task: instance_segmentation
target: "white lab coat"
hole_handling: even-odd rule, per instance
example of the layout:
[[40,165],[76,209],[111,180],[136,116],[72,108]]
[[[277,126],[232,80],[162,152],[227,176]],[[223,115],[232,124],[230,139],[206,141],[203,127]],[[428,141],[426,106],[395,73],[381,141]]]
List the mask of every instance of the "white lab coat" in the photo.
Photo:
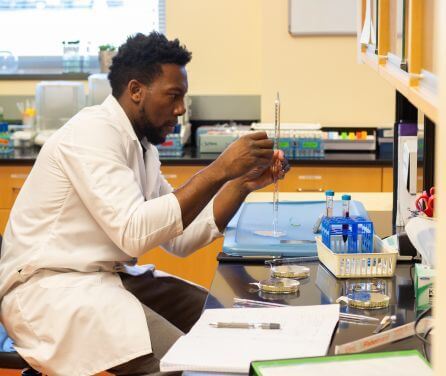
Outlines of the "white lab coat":
[[17,351],[32,365],[50,375],[89,375],[151,352],[151,342],[142,307],[135,297],[125,290],[116,272],[136,262],[136,258],[148,250],[160,244],[169,251],[180,256],[185,256],[221,235],[214,221],[212,200],[189,227],[183,232],[180,206],[170,186],[161,174],[157,149],[148,143],[145,164],[141,146],[125,113],[114,97],[109,96],[102,105],[83,109],[54,135],[44,146],[14,205],[4,236],[0,261],[0,277],[1,319],[10,335],[15,340]]

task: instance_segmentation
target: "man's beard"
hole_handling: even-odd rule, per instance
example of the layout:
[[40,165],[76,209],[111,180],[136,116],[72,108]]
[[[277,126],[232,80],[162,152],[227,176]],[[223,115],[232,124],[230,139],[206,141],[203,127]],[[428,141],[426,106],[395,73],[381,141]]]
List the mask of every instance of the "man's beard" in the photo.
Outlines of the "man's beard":
[[158,145],[164,143],[166,139],[161,133],[162,129],[155,128],[152,124],[148,123],[146,123],[144,130],[144,134],[147,139],[147,141],[154,145]]
[[158,145],[164,143],[166,139],[166,137],[162,135],[162,128],[157,128],[148,120],[144,109],[140,109],[140,117],[138,120],[137,126],[143,136],[145,136],[148,142],[149,142],[153,145]]

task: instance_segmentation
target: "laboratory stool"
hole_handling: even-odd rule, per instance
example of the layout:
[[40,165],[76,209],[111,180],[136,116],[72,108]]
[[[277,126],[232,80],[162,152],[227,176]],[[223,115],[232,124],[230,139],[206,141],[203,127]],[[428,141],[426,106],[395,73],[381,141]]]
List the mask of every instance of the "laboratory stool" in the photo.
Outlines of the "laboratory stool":
[[[11,369],[22,369],[22,376],[39,376],[42,374],[35,370],[26,363],[24,359],[20,357],[20,355],[16,352],[6,352],[0,351],[0,368]],[[2,237],[0,234],[0,247],[1,249]]]

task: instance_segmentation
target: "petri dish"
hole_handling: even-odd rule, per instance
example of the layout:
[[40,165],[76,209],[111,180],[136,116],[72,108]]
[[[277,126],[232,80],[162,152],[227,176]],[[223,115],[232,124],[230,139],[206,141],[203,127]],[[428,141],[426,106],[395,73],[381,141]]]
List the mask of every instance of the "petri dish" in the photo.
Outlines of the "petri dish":
[[347,295],[347,303],[349,307],[361,309],[379,309],[388,308],[390,300],[389,296],[381,293],[369,292],[352,292]]
[[298,292],[300,284],[297,280],[286,278],[272,278],[264,280],[259,282],[259,287],[262,292],[270,293],[275,294],[290,294]]
[[310,274],[310,270],[308,267],[300,265],[287,265],[283,265],[271,266],[271,273],[272,277],[279,278],[287,278],[298,279],[307,278]]
[[351,282],[349,286],[348,287],[348,291],[351,292],[382,292],[384,291],[386,286],[386,282],[381,280],[374,280],[376,281],[358,282]]

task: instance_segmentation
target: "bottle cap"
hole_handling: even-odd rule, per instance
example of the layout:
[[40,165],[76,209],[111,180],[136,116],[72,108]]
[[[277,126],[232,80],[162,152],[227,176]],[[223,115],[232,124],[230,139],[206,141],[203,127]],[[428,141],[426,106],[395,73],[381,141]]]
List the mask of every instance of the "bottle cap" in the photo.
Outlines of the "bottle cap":
[[347,194],[343,194],[345,195],[342,195],[342,200],[351,200],[351,195]]
[[334,196],[334,191],[332,190],[326,190],[325,193],[326,196]]

